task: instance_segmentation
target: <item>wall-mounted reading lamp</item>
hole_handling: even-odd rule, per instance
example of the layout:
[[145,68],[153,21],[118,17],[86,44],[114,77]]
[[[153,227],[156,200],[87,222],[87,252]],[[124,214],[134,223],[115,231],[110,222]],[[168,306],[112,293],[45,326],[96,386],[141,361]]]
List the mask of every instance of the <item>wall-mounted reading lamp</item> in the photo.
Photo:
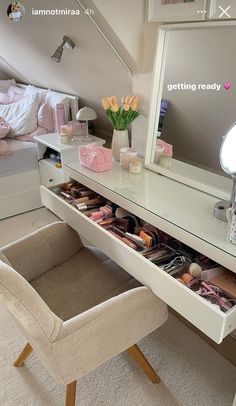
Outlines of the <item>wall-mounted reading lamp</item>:
[[51,57],[54,61],[59,63],[61,60],[63,52],[63,49],[66,48],[73,49],[75,46],[75,44],[72,39],[65,35],[63,36],[63,40],[61,44],[62,45],[59,45],[54,53]]

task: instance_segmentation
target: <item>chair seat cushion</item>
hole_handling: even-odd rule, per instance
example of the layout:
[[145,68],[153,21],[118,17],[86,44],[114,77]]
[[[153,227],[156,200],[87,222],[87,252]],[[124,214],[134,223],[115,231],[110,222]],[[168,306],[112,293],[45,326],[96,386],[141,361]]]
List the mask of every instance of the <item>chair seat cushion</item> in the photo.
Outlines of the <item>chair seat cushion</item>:
[[69,319],[101,303],[110,298],[130,289],[140,286],[140,283],[99,250],[93,247],[84,247],[78,253],[59,265],[32,280],[31,284],[54,313],[64,321]]

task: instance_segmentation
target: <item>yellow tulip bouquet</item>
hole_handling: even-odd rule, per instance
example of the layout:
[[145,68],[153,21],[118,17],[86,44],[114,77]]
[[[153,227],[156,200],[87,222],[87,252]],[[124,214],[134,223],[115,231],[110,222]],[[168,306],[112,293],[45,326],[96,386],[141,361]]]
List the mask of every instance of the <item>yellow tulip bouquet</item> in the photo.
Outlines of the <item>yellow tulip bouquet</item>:
[[122,131],[127,129],[128,127],[141,113],[139,110],[139,98],[136,96],[123,96],[121,100],[122,104],[122,107],[119,106],[118,101],[116,95],[111,97],[104,97],[102,100],[102,105],[105,110],[106,114],[108,118],[112,124],[114,129]]

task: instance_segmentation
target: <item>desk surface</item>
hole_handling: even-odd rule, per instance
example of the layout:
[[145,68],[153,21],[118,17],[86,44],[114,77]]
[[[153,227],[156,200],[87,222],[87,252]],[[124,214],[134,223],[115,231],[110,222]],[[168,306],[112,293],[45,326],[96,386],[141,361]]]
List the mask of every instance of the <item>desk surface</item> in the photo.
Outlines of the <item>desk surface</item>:
[[127,171],[122,169],[118,162],[113,162],[113,166],[112,170],[100,173],[94,172],[80,165],[77,161],[66,166],[76,171],[100,185],[139,206],[185,231],[197,237],[220,250],[222,254],[226,253],[231,256],[231,262],[235,266],[230,268],[236,272],[236,246],[230,243],[227,238],[228,228],[228,224],[217,219],[213,215],[213,208],[218,199],[205,193],[153,172],[145,169],[139,174],[131,174]]
[[67,144],[62,144],[60,141],[60,135],[56,133],[49,133],[51,134],[46,134],[34,137],[36,141],[40,142],[40,143],[50,147],[55,150],[59,152],[72,149],[81,146],[85,145],[89,143],[98,143],[101,145],[105,144],[105,140],[103,140],[103,139],[90,134],[90,140],[88,141],[82,141],[79,136],[75,136],[74,140],[66,143]]

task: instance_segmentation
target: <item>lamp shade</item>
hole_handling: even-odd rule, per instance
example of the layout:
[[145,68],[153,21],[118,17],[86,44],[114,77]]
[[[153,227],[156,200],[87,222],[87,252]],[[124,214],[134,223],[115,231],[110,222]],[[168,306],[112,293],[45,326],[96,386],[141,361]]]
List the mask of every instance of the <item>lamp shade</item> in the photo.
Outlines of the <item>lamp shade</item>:
[[97,116],[96,112],[92,109],[88,107],[82,107],[77,113],[76,118],[77,120],[86,121],[94,120],[98,117]]
[[61,60],[63,51],[63,47],[62,46],[58,46],[56,50],[52,56],[51,55],[51,60],[52,58],[55,62],[59,63]]

